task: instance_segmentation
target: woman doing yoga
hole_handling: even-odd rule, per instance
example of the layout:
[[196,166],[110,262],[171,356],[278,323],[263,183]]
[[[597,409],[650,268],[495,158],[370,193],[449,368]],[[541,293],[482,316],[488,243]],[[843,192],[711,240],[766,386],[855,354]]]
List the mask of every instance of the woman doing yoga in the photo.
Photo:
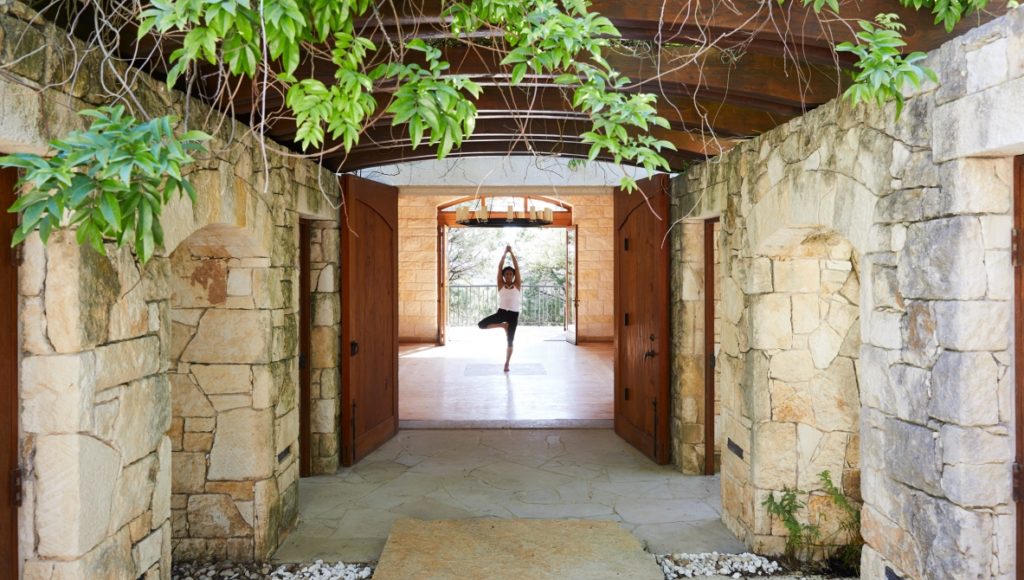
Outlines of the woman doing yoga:
[[[509,372],[509,362],[512,354],[514,337],[522,304],[521,277],[517,259],[511,247],[507,245],[498,265],[497,283],[498,293],[498,308],[497,312],[482,319],[478,324],[481,329],[501,327],[505,329],[507,340],[506,360],[504,367],[504,372]],[[505,255],[511,256],[512,266],[505,266]]]

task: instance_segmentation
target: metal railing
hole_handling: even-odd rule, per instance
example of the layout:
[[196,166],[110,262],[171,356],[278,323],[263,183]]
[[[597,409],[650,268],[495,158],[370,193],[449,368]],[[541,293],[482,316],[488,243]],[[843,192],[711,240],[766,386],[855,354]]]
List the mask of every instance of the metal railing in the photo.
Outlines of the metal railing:
[[[495,284],[489,285],[452,285],[448,287],[448,326],[474,326],[484,317],[495,312],[497,308],[497,290]],[[563,326],[565,311],[565,288],[557,285],[524,285],[522,286],[523,296],[523,307],[519,319],[519,325],[534,326]]]

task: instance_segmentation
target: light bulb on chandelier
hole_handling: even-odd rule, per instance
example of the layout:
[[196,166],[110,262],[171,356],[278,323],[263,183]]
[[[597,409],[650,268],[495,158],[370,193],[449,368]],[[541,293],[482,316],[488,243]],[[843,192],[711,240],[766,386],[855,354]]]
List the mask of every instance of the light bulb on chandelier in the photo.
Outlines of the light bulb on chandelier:
[[527,207],[525,198],[522,212],[516,212],[512,203],[508,204],[505,212],[488,210],[486,198],[481,198],[480,206],[475,211],[466,206],[461,206],[456,209],[456,223],[468,227],[539,227],[551,225],[554,220],[553,210],[549,207],[538,210],[533,204]]

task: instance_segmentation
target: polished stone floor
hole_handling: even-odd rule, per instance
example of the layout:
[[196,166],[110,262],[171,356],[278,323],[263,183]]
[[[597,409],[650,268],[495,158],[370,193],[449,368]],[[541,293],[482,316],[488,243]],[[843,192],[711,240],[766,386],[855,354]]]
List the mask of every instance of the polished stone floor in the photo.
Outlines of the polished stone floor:
[[306,561],[318,558],[354,562],[378,560],[393,522],[403,517],[428,520],[480,518],[597,519],[617,522],[644,544],[651,553],[719,551],[738,552],[744,548],[720,522],[720,486],[718,477],[682,476],[670,466],[657,466],[616,436],[610,429],[544,430],[501,430],[406,430],[352,468],[340,470],[336,475],[306,478],[300,481],[300,522],[274,557],[280,561]]
[[435,427],[523,428],[552,427],[610,427],[613,409],[613,363],[611,343],[573,345],[566,342],[562,328],[520,327],[517,332],[510,373],[502,372],[505,353],[504,332],[500,329],[482,330],[475,328],[449,328],[446,347],[413,344],[401,345],[399,359],[399,417],[404,427],[420,428]]

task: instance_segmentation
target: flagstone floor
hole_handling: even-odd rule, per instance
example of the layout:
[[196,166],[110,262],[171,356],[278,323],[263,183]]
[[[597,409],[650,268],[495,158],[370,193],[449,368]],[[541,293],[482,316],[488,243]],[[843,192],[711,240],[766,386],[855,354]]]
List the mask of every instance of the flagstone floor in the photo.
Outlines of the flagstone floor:
[[350,563],[378,560],[393,523],[399,518],[440,519],[491,518],[590,519],[616,521],[654,553],[719,551],[740,552],[744,548],[720,522],[720,485],[718,477],[683,476],[669,466],[657,466],[607,429],[546,430],[542,429],[493,430],[405,430],[354,467],[340,470],[336,475],[306,478],[300,481],[300,522],[275,555],[277,561],[342,560]]

